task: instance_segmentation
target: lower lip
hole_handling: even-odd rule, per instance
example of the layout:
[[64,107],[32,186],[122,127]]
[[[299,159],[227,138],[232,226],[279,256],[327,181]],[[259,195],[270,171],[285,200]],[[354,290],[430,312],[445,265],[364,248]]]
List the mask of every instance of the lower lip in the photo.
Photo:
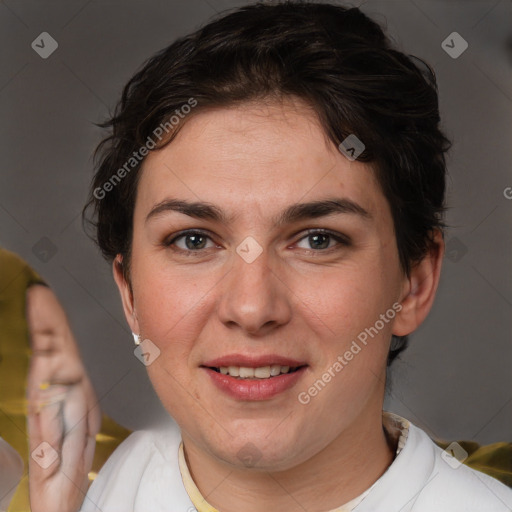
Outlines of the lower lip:
[[233,398],[241,400],[256,401],[270,399],[294,386],[306,370],[307,366],[303,366],[292,373],[282,374],[278,376],[265,379],[238,379],[228,375],[222,374],[209,368],[203,367],[219,390],[224,392]]

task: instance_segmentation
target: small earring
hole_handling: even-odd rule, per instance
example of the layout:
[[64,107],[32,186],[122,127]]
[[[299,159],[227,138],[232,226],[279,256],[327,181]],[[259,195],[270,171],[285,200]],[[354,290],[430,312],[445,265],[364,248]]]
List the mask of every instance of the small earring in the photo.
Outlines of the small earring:
[[141,336],[138,334],[132,332],[132,337],[133,335],[135,345],[138,346],[140,345],[141,341]]

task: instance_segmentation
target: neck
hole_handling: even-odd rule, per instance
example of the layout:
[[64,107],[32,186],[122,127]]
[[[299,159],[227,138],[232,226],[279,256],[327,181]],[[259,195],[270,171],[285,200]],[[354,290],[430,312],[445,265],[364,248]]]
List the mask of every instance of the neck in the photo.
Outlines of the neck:
[[393,460],[396,446],[390,446],[382,426],[382,410],[372,411],[370,416],[367,409],[364,413],[366,417],[359,417],[352,425],[312,458],[286,471],[273,472],[242,469],[236,469],[198,448],[190,438],[182,433],[188,468],[196,485],[207,502],[221,512],[259,512],[280,509],[292,512],[325,512],[339,507],[357,497],[372,485],[386,470]]

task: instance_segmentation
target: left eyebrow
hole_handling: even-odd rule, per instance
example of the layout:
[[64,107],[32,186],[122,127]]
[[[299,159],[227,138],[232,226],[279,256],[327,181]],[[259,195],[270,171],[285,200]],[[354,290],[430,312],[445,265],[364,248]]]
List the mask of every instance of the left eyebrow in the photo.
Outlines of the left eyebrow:
[[[300,221],[337,214],[349,214],[356,215],[366,220],[372,220],[372,215],[360,205],[347,198],[330,198],[328,199],[315,201],[304,203],[296,203],[289,206],[274,219],[274,225],[281,226],[287,224],[292,224]],[[191,202],[183,200],[171,199],[167,199],[154,206],[147,216],[145,222],[151,218],[167,212],[175,211],[194,218],[210,220],[227,224],[235,219],[238,215],[228,217],[221,209],[211,203],[201,202]]]
[[305,203],[297,203],[290,206],[277,217],[275,224],[278,226],[295,223],[304,220],[322,217],[337,214],[350,214],[359,216],[365,220],[372,220],[372,215],[360,205],[347,198],[329,198],[331,199],[321,200]]

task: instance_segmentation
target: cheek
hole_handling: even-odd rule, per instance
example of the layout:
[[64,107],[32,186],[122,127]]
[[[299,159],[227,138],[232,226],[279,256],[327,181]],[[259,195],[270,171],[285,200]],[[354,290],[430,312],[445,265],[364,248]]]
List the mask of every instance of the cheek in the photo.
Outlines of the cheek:
[[382,268],[381,260],[386,257],[374,254],[371,258],[358,260],[323,275],[319,273],[310,281],[313,285],[299,287],[297,295],[301,300],[296,302],[300,305],[300,316],[306,319],[310,331],[315,331],[318,345],[315,351],[317,368],[308,385],[313,385],[317,379],[323,379],[322,374],[329,372],[325,377],[329,382],[318,400],[314,399],[315,414],[322,414],[322,404],[331,404],[336,411],[336,403],[344,408],[354,408],[353,412],[371,396],[382,382],[392,329],[392,314],[386,317],[387,322],[381,321],[381,315],[386,313],[393,304],[393,282],[394,268]]
[[174,267],[159,258],[148,256],[136,267],[138,272],[134,275],[133,286],[137,316],[141,330],[144,336],[150,339],[163,350],[172,342],[182,343],[194,336],[200,331],[203,324],[201,318],[205,316],[204,312],[210,297],[209,292],[216,282],[212,279],[212,273],[201,275],[196,272],[191,272],[179,267]]
[[386,273],[382,272],[378,265],[367,265],[362,262],[347,264],[323,273],[319,272],[306,278],[302,276],[293,286],[297,298],[296,305],[301,311],[301,316],[308,318],[308,323],[323,338],[337,338],[338,341],[351,339],[367,326],[372,325],[387,308],[391,295],[388,291],[389,285],[386,278]]

